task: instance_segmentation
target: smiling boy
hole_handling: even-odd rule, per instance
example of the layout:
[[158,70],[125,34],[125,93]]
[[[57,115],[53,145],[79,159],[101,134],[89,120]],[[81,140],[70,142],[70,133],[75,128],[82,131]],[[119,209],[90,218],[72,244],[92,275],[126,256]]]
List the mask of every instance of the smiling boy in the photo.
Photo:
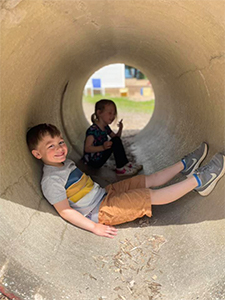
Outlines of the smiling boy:
[[[105,188],[100,187],[97,183],[93,182],[91,178],[78,169],[73,161],[67,158],[68,149],[58,128],[50,124],[40,124],[31,128],[27,134],[27,143],[30,150],[34,157],[42,160],[44,164],[41,185],[42,190],[45,197],[55,208],[60,216],[72,224],[98,235],[113,238],[117,233],[117,229],[111,226],[127,222],[132,221],[145,215],[151,217],[152,213],[152,205],[161,205],[170,203],[180,198],[194,189],[202,196],[207,196],[214,188],[219,179],[225,174],[225,156],[219,153],[214,156],[207,166],[198,168],[207,155],[208,147],[206,143],[202,143],[195,151],[186,156],[180,161],[173,165],[154,174],[148,175],[140,175],[109,185]],[[170,180],[180,172],[189,177],[181,182],[162,188],[154,190],[152,188],[163,185]]]
[[51,165],[56,167],[60,167],[63,166],[63,162],[67,159],[66,158],[68,151],[67,147],[61,135],[57,136],[45,135],[42,139],[42,141],[37,145],[36,149],[32,150],[32,154],[37,158],[42,160],[46,165]]

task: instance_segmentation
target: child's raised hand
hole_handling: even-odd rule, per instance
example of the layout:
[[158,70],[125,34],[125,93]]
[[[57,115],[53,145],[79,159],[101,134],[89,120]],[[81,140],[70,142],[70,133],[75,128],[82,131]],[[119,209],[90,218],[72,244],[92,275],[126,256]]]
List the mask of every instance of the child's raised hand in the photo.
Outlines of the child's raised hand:
[[107,225],[99,224],[101,223],[96,223],[93,231],[92,232],[97,235],[107,237],[112,238],[116,235],[117,235],[118,228],[117,230],[115,227]]
[[104,141],[103,147],[105,150],[110,149],[112,145],[112,141],[106,141],[105,143]]
[[123,119],[121,119],[117,125],[119,128],[119,130],[122,130],[123,128]]

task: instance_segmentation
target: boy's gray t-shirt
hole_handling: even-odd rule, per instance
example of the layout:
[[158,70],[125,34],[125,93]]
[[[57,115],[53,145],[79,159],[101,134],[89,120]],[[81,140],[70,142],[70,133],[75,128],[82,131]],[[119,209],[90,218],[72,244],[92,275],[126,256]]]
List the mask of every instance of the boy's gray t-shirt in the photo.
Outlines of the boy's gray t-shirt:
[[49,202],[53,205],[67,198],[71,207],[78,211],[84,215],[88,215],[101,201],[103,197],[106,193],[106,190],[91,180],[91,178],[77,168],[74,162],[69,159],[67,159],[62,167],[56,167],[48,165],[44,165],[43,172],[43,176],[41,182],[41,187],[44,195]]

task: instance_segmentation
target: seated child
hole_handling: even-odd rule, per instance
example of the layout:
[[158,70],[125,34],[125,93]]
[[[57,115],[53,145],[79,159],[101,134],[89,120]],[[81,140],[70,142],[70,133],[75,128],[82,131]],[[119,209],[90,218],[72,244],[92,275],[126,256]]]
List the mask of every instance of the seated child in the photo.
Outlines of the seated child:
[[[41,185],[43,193],[46,198],[55,208],[60,216],[72,224],[89,231],[97,235],[112,238],[117,234],[117,230],[113,225],[119,224],[132,221],[145,215],[151,218],[153,205],[161,205],[173,202],[194,189],[202,196],[207,196],[213,189],[218,181],[225,174],[225,156],[219,153],[215,155],[207,165],[199,168],[199,166],[206,156],[208,149],[207,143],[203,143],[193,152],[186,156],[180,161],[169,167],[150,175],[140,175],[115,183],[109,185],[104,188],[100,187],[97,183],[93,182],[91,178],[80,171],[76,166],[74,162],[67,158],[67,147],[59,130],[55,126],[48,124],[40,124],[28,130],[27,137],[27,144],[34,157],[43,161],[44,165]],[[173,185],[154,190],[152,188],[163,185],[180,172],[181,172],[189,178]]]
[[[89,165],[95,168],[101,168],[106,162],[109,158],[113,152],[116,164],[116,175],[121,176],[133,175],[142,169],[142,166],[129,162],[126,155],[122,142],[120,138],[122,133],[123,126],[122,119],[118,124],[119,129],[117,133],[114,133],[109,126],[114,120],[117,114],[117,109],[115,103],[111,100],[106,99],[102,99],[95,104],[95,113],[92,114],[91,119],[93,123],[86,131],[86,138],[84,144],[84,151],[83,160]],[[108,136],[112,137],[110,141],[108,141]]]

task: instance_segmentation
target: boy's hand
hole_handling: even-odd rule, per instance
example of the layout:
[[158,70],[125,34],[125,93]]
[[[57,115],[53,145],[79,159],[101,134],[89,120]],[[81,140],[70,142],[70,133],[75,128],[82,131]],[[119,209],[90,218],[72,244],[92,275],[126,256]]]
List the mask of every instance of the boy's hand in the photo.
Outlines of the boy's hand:
[[122,124],[123,120],[122,118],[117,125],[119,128],[119,130],[122,130],[123,128],[123,122]]
[[108,225],[104,225],[99,223],[96,223],[93,230],[93,233],[97,235],[107,237],[112,238],[116,235],[118,230],[114,227]]
[[112,141],[106,141],[105,143],[104,141],[103,147],[105,150],[110,149],[112,145]]

